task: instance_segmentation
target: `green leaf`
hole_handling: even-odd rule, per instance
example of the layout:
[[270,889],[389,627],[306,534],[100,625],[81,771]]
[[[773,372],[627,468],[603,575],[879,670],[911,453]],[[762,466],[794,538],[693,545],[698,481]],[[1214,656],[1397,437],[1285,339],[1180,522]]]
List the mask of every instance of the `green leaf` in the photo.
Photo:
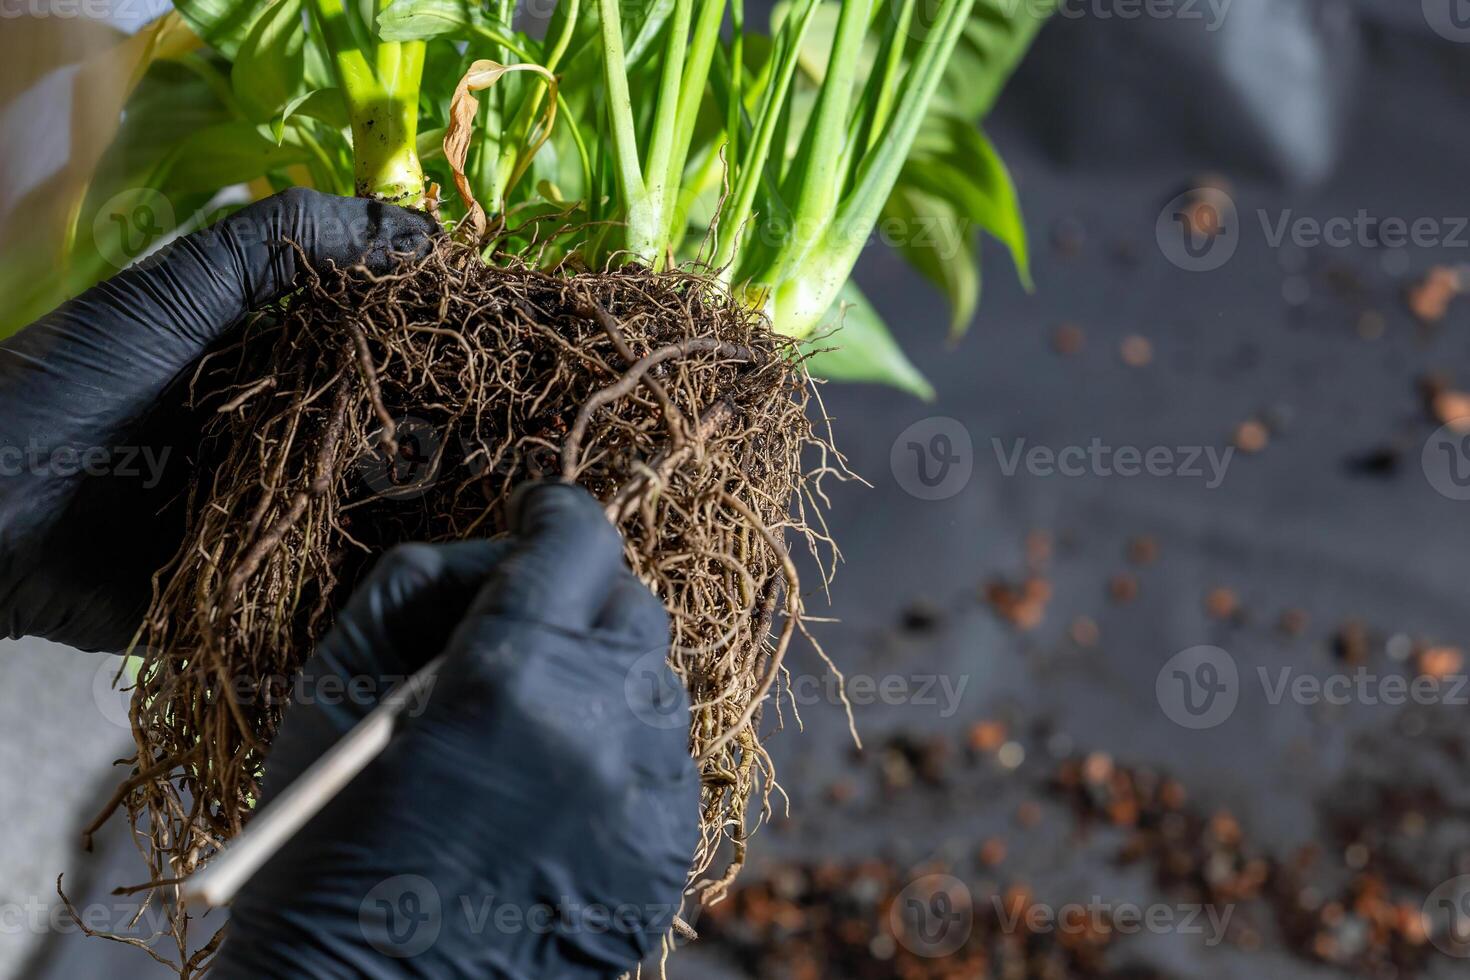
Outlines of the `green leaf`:
[[944,82],[935,100],[938,105],[973,122],[979,122],[989,111],[998,95],[1041,28],[1056,9],[1056,0],[977,0],[960,40],[947,68]]
[[[624,43],[623,59],[627,67],[630,86],[637,88],[639,75],[649,74],[656,84],[659,60],[648,56],[661,50],[655,45],[674,9],[674,0],[618,0],[618,12]],[[564,76],[563,92],[573,104],[584,98],[601,99],[602,55],[600,4],[583,1],[569,49],[557,70]]]
[[[501,45],[516,59],[541,62],[541,43],[523,32],[513,30],[509,24],[489,15],[481,6],[468,0],[395,0],[378,15],[376,26],[378,38],[385,42],[431,41],[438,40],[464,47],[468,43],[470,53],[482,50],[486,44]],[[452,84],[447,91],[439,92],[425,88],[425,92],[436,98],[441,96],[446,104],[453,90]],[[506,60],[506,50],[491,50],[493,60]],[[462,71],[452,79],[457,82]]]
[[942,78],[944,67],[975,0],[942,0],[931,37],[922,45],[898,92],[892,116],[858,166],[856,184],[845,196],[818,244],[792,260],[792,246],[787,244],[768,270],[755,272],[756,282],[777,284],[775,296],[777,329],[794,336],[805,337],[837,296],[842,284],[846,282],[898,179]]
[[1026,230],[1014,184],[1005,165],[986,136],[966,120],[950,116],[931,116],[925,124],[900,177],[900,185],[910,186],[947,201],[958,211],[1006,245],[1015,264],[1019,278],[1028,290],[1032,288]]
[[232,60],[246,39],[262,10],[259,0],[176,0],[175,8],[191,29],[208,44]]
[[416,139],[416,151],[422,163],[444,158],[443,142],[447,130],[444,126],[431,129],[423,130],[418,133]]
[[310,156],[306,149],[288,144],[279,146],[263,135],[255,125],[243,122],[230,122],[196,131],[178,147],[165,185],[172,194],[185,194],[200,190],[210,190],[250,181],[272,170],[309,160]]
[[231,70],[231,83],[236,96],[250,119],[261,122],[280,117],[289,104],[296,100],[304,85],[305,32],[301,0],[280,0],[262,13],[239,48]]
[[193,59],[159,62],[152,65],[124,107],[117,133],[98,167],[99,181],[123,173],[137,177],[157,164],[169,150],[197,131],[235,118],[227,103],[230,90],[223,80],[227,65],[217,56],[210,55]]
[[629,65],[639,64],[650,47],[658,39],[675,7],[675,0],[624,0],[620,5],[625,32],[636,24],[637,32],[627,44],[624,58]]
[[[831,52],[836,36],[841,4],[832,0],[826,0],[812,9],[810,26],[806,28],[802,42],[798,50],[798,62],[803,72],[813,81],[820,82],[825,76]],[[770,18],[770,32],[772,37],[777,36],[790,17],[794,8],[803,5],[793,0],[784,0],[772,7]]]
[[934,388],[901,350],[881,317],[853,282],[848,280],[828,317],[837,327],[833,332],[806,342],[803,348],[813,352],[806,363],[812,375],[833,380],[880,383],[896,387],[927,401],[934,399]]
[[283,115],[283,120],[294,114],[314,119],[336,129],[345,129],[351,124],[341,89],[333,87],[312,90],[299,96],[288,105]]
[[469,40],[475,33],[476,28],[486,26],[489,22],[477,4],[462,0],[396,0],[378,15],[378,36],[384,42],[396,42],[451,37],[460,40]]
[[1009,251],[1022,285],[1031,289],[1029,252],[1026,246],[1026,223],[1020,212],[1020,198],[1002,159],[986,136],[965,120],[946,116],[930,116],[900,176],[900,187],[914,188],[941,200],[1001,241]]
[[320,34],[315,30],[308,30],[305,48],[303,75],[306,88],[310,90],[326,89],[336,85],[336,77],[330,54],[322,43]]
[[305,92],[291,99],[283,108],[281,112],[271,124],[271,135],[278,146],[283,142],[285,133],[285,126],[300,105],[316,93],[310,92]]
[[923,275],[943,290],[949,302],[952,313],[949,329],[952,337],[959,337],[969,328],[979,304],[981,284],[973,223],[950,199],[933,195],[901,182],[887,201],[880,230],[886,232],[895,250]]

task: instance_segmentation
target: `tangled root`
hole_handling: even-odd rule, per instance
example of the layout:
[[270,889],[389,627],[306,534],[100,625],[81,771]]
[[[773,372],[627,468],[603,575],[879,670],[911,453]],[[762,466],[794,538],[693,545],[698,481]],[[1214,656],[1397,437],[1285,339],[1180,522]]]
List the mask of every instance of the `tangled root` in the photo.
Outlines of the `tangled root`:
[[[521,265],[487,266],[474,249],[447,243],[389,276],[325,271],[274,316],[253,320],[237,343],[208,357],[192,381],[195,403],[218,406],[201,451],[186,542],[160,574],[136,651],[144,657],[130,711],[138,754],[111,807],[126,807],[151,873],[151,895],[173,909],[173,885],[200,866],[248,820],[293,676],[331,623],[332,613],[378,554],[401,540],[448,541],[502,532],[509,493],[524,480],[561,476],[591,490],[623,533],[631,568],[664,600],[673,622],[672,665],[693,701],[688,745],[702,773],[702,840],[689,877],[695,901],[716,902],[739,870],[749,833],[770,813],[775,773],[757,730],[769,694],[780,691],[787,648],[802,625],[803,599],[787,539],[811,549],[825,580],[837,555],[821,521],[823,475],[845,476],[841,460],[805,414],[813,389],[793,345],[771,333],[764,319],[696,271],[543,272]],[[188,959],[187,916],[174,913],[171,926],[184,976],[203,966],[200,954]]]

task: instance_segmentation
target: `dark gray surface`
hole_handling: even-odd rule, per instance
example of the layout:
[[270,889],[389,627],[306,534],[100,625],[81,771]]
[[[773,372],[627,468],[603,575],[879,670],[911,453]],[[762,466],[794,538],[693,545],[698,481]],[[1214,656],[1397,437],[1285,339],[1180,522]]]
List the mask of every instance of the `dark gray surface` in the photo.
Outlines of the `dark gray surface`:
[[[1425,416],[1416,380],[1434,370],[1470,383],[1470,308],[1459,304],[1437,330],[1425,331],[1406,313],[1401,291],[1431,265],[1465,262],[1470,236],[1440,248],[1272,248],[1257,215],[1405,219],[1463,217],[1468,46],[1444,43],[1418,19],[1364,4],[1365,20],[1331,21],[1346,48],[1331,57],[1366,56],[1365,73],[1338,78],[1344,129],[1340,161],[1315,164],[1318,187],[1289,182],[1259,135],[1281,119],[1236,126],[1214,65],[1190,74],[1186,59],[1158,57],[1159,25],[1053,23],[988,127],[1017,179],[1035,249],[1036,294],[1019,290],[1002,249],[986,251],[986,295],[974,331],[954,348],[943,342],[943,305],[919,278],[885,257],[870,256],[861,281],[940,392],[932,406],[883,390],[832,386],[825,394],[841,445],[873,489],[849,485],[834,492],[833,532],[847,556],[834,587],[836,624],[820,631],[827,649],[849,673],[914,676],[938,671],[969,686],[955,718],[915,705],[859,708],[858,726],[870,747],[899,732],[942,733],[955,745],[977,718],[1054,723],[1078,751],[1099,750],[1178,775],[1205,809],[1229,807],[1256,842],[1278,854],[1326,835],[1324,801],[1361,797],[1367,784],[1419,781],[1441,790],[1462,815],[1434,827],[1421,867],[1431,882],[1446,876],[1470,842],[1464,766],[1446,763],[1434,746],[1466,740],[1464,706],[1409,709],[1354,703],[1338,709],[1269,702],[1254,674],[1259,665],[1325,677],[1345,669],[1330,654],[1330,635],[1347,617],[1362,617],[1374,634],[1370,671],[1403,673],[1383,650],[1393,634],[1461,646],[1470,638],[1466,585],[1470,506],[1438,494],[1421,471],[1420,450],[1436,426]],[[948,792],[914,790],[886,803],[874,789],[873,760],[855,769],[839,709],[815,705],[772,743],[795,817],[756,838],[752,877],[784,860],[817,861],[890,853],[915,864],[932,857],[965,860],[988,835],[1006,836],[1012,855],[995,877],[1030,881],[1041,900],[1057,903],[1097,894],[1161,902],[1145,871],[1110,869],[1116,838],[1063,847],[1072,823],[1056,806],[1035,832],[1017,832],[1009,817],[1052,769],[1041,742],[1023,737],[1029,757],[1016,777],[957,769]],[[1004,476],[990,440],[1041,445],[1228,446],[1236,425],[1255,416],[1282,424],[1262,453],[1235,456],[1219,489],[1180,477]],[[1192,274],[1169,264],[1154,240],[1159,211],[1194,175],[1225,172],[1241,219],[1239,251],[1219,270]],[[1213,643],[1233,655],[1244,681],[1239,706],[1218,728],[1192,732],[1168,720],[1155,694],[1156,673],[1176,651]],[[890,446],[910,424],[933,415],[957,418],[974,439],[974,477],[958,497],[930,503],[905,494],[890,468]],[[1182,977],[1297,977],[1337,974],[1280,953],[1245,954],[1173,935],[1128,939],[1119,951]],[[1023,572],[1025,533],[1044,528],[1063,541],[1048,573],[1056,594],[1039,629],[1018,635],[978,600],[983,582]],[[1126,569],[1127,538],[1153,534],[1162,557],[1138,573],[1140,597],[1126,606],[1108,600],[1107,578]],[[1208,618],[1203,599],[1217,585],[1234,589],[1251,621],[1238,627]],[[904,610],[920,599],[947,611],[933,635],[900,630]],[[1069,358],[1052,351],[1052,329],[1065,321],[1083,328],[1086,348]],[[1403,449],[1396,472],[1365,475],[1355,460],[1394,445]],[[1153,342],[1152,365],[1124,365],[1118,343],[1132,333]],[[1079,651],[1065,632],[1079,614],[1099,623],[1100,645]],[[723,975],[708,948],[675,965],[675,977]],[[1290,606],[1312,615],[1306,634],[1290,640],[1276,632],[1276,618]],[[1083,228],[1083,244],[1069,257],[1050,244],[1057,226]],[[856,801],[834,808],[822,795],[838,779],[860,787]],[[1382,339],[1362,340],[1355,325],[1366,310],[1386,318]],[[1092,73],[1123,51],[1139,78]],[[1464,963],[1444,958],[1434,968],[1452,976]],[[1134,99],[1127,119],[1108,110]],[[1282,90],[1283,116],[1298,93]]]
[[56,891],[57,874],[66,871],[68,890],[77,889],[79,827],[100,805],[101,782],[109,761],[125,754],[131,746],[125,698],[109,688],[111,656],[78,653],[43,640],[0,643],[0,827],[0,869],[0,977],[26,977],[25,962],[57,927],[70,928]]

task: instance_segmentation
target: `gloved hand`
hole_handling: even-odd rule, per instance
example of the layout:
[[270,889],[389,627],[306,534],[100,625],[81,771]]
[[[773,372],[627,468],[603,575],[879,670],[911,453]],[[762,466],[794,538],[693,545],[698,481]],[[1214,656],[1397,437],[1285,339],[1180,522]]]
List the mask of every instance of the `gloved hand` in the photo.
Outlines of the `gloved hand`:
[[147,606],[153,573],[173,555],[182,539],[188,458],[199,442],[199,420],[183,406],[186,377],[204,352],[247,314],[289,292],[300,268],[298,244],[312,264],[364,262],[381,272],[393,253],[422,250],[437,224],[427,215],[360,199],[340,198],[295,188],[243,209],[212,227],[180,239],[161,253],[84,292],[0,345],[0,630],[10,637],[37,635],[90,650],[119,650],[129,642]]
[[[383,557],[305,668],[266,767],[265,804],[372,709],[389,678],[404,677],[447,649],[448,656],[426,702],[413,709],[391,745],[247,884],[232,906],[230,931],[211,974],[218,980],[281,978],[494,978],[506,980],[577,980],[615,977],[639,963],[671,925],[697,840],[698,780],[683,727],[658,722],[687,714],[687,696],[667,666],[668,620],[660,602],[626,569],[619,536],[589,495],[572,485],[544,484],[527,488],[514,501],[510,541],[401,546]],[[629,683],[630,671],[654,663],[665,673],[655,684]]]

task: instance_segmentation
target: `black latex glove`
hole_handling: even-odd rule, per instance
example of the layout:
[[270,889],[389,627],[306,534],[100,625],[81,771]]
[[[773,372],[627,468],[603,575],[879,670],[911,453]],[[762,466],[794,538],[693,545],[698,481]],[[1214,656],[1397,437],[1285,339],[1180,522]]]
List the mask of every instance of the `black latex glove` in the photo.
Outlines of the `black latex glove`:
[[397,547],[380,561],[307,665],[268,761],[265,794],[267,802],[370,710],[390,679],[410,674],[445,649],[449,655],[429,696],[404,722],[391,745],[249,882],[233,904],[229,935],[211,975],[222,980],[273,978],[501,978],[551,980],[616,977],[642,960],[670,927],[697,839],[698,777],[687,751],[687,696],[665,663],[669,623],[660,602],[625,568],[619,536],[584,490],[546,483],[517,496],[510,541]]
[[0,345],[0,630],[10,637],[37,635],[90,650],[119,650],[129,642],[145,611],[153,573],[178,549],[183,529],[182,495],[199,435],[197,418],[183,408],[181,377],[187,375],[204,352],[250,312],[289,292],[299,271],[298,244],[312,263],[365,264],[382,271],[393,253],[422,250],[436,225],[427,214],[295,188],[243,209],[214,226],[174,242],[162,253],[86,291]]

